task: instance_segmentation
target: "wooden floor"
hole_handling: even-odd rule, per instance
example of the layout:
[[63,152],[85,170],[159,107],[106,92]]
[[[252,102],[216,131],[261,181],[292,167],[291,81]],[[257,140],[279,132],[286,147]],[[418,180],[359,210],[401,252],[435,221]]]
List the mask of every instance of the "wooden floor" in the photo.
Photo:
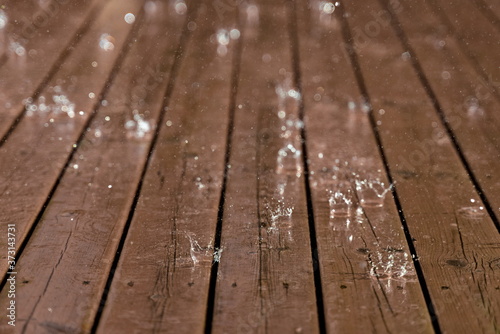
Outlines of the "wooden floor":
[[4,333],[500,333],[500,4],[495,0],[343,0],[336,3],[316,0],[156,0],[2,1],[0,9],[0,331]]

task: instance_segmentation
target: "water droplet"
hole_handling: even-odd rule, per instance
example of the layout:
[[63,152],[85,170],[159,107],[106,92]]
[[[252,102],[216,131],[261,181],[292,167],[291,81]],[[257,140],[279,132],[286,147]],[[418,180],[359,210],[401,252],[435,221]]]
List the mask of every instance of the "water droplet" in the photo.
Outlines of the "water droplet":
[[230,36],[228,31],[225,29],[219,29],[216,34],[217,42],[221,45],[228,45],[230,40]]
[[16,42],[11,42],[9,46],[9,50],[16,54],[16,55],[21,57],[26,55],[26,50],[20,43]]
[[197,26],[197,25],[194,21],[190,21],[188,24],[188,28],[191,32],[192,31],[196,30]]
[[403,53],[402,54],[401,56],[404,61],[405,59],[405,61],[410,59],[411,58],[411,54],[407,51]]
[[231,39],[235,40],[238,39],[239,39],[240,35],[240,31],[237,29],[232,29],[229,34]]
[[126,23],[131,24],[135,22],[135,15],[131,13],[127,13],[124,17],[124,19]]
[[447,80],[449,80],[451,78],[451,74],[447,71],[443,71],[441,74],[442,79]]
[[8,18],[5,12],[6,11],[4,11],[0,9],[0,30],[4,29],[8,22]]
[[335,10],[335,6],[332,2],[328,2],[322,1],[319,4],[319,8],[322,13],[328,14],[332,14]]
[[184,0],[176,0],[174,7],[177,14],[182,15],[186,14],[187,12],[187,6]]
[[105,33],[100,36],[99,44],[100,48],[106,51],[110,51],[114,50],[114,44],[115,38],[110,35],[106,33]]

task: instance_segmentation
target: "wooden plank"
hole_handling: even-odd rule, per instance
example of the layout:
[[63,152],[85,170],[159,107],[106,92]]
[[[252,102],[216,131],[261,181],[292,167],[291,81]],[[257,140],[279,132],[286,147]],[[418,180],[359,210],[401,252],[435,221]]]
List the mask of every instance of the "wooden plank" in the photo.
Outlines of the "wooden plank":
[[496,59],[493,55],[500,53],[500,31],[496,30],[494,26],[484,18],[472,2],[466,2],[434,0],[427,1],[441,17],[443,23],[455,34],[457,39],[464,51],[472,60],[477,70],[500,97],[500,68]]
[[488,21],[493,22],[497,27],[497,29],[500,28],[500,6],[497,1],[493,0],[476,0],[474,1]]
[[[243,14],[244,23],[242,59],[236,102],[234,133],[231,144],[228,179],[223,218],[221,244],[224,251],[219,268],[214,308],[213,333],[318,333],[319,328],[309,234],[299,125],[298,120],[298,93],[293,84],[293,72],[286,2],[255,2],[259,9],[258,26],[252,16]],[[285,112],[280,120],[278,111]]]
[[182,53],[184,60],[179,70],[172,96],[169,100],[166,121],[161,126],[158,140],[145,176],[140,196],[97,332],[102,333],[114,333],[134,331],[142,333],[202,333],[204,328],[211,269],[214,257],[214,236],[223,177],[226,139],[231,88],[231,75],[235,41],[228,36],[229,29],[235,28],[234,15],[225,15],[220,22],[212,5],[202,4],[199,13],[194,22],[196,28]]
[[[28,333],[57,331],[86,333],[90,332],[116,251],[144,168],[156,124],[162,109],[163,98],[185,17],[177,14],[172,7],[157,5],[147,14],[131,52],[118,73],[114,84],[105,98],[109,103],[99,109],[83,140],[74,155],[67,172],[61,181],[17,266],[17,279],[18,285],[16,301],[20,305],[17,315],[19,319],[17,325]],[[8,299],[2,296],[0,305],[7,305]]]
[[[453,35],[436,32],[434,28],[440,24],[439,17],[429,14],[424,16],[418,24],[411,18],[422,8],[430,12],[430,8],[423,4],[419,9],[409,7],[399,13],[400,21],[410,44],[435,95],[446,119],[482,191],[486,196],[490,208],[496,216],[500,217],[500,149],[500,139],[497,132],[500,127],[500,116],[497,111],[500,107],[500,101],[494,96],[490,86],[476,73],[474,68],[463,53]],[[441,135],[437,131],[432,138],[435,143],[440,140]],[[435,47],[438,40],[444,42],[439,47]],[[425,35],[420,32],[426,31]]]
[[0,54],[4,54],[5,58],[0,69],[0,138],[4,138],[10,128],[25,108],[24,101],[30,98],[35,100],[39,91],[55,72],[57,68],[71,52],[71,48],[76,46],[105,3],[101,1],[72,1],[52,0],[35,4],[24,1],[11,1],[6,3],[3,12],[7,20],[7,24],[4,29],[0,29]]
[[[354,32],[359,31],[364,32],[366,42],[362,48],[357,41],[355,46],[367,91],[373,105],[373,117],[379,133],[389,168],[396,183],[397,194],[417,253],[441,332],[470,332],[493,333],[498,331],[499,300],[497,260],[500,256],[500,237],[490,217],[480,211],[480,206],[484,206],[473,186],[450,140],[446,135],[431,149],[426,149],[436,131],[446,133],[409,59],[405,49],[400,46],[396,36],[388,23],[378,23],[378,30],[369,30],[368,22],[376,22],[370,13],[383,10],[377,1],[364,2],[362,6],[352,1],[343,3],[350,14],[347,19]],[[394,12],[402,11],[405,7],[395,5]],[[419,163],[425,156],[427,163]]]
[[[303,0],[297,10],[301,74],[307,135],[307,147],[314,208],[327,328],[332,333],[360,333],[377,332],[400,333],[432,333],[433,329],[395,203],[389,192],[383,201],[383,207],[372,207],[360,204],[355,195],[356,181],[381,179],[387,189],[390,183],[385,174],[384,164],[378,150],[368,114],[364,111],[361,96],[352,66],[343,42],[341,15],[341,8],[318,8]],[[331,192],[340,194],[337,199],[344,196],[354,195],[348,212],[330,213]]]
[[[34,114],[23,119],[4,145],[0,149],[0,206],[3,210],[0,214],[0,227],[4,230],[8,223],[16,224],[17,234],[17,243],[20,247],[30,230],[51,192],[75,145],[86,127],[101,94],[106,88],[106,82],[124,44],[132,26],[124,21],[125,12],[137,13],[141,6],[141,0],[136,0],[119,7],[118,2],[109,2],[71,57],[63,64],[58,73],[39,96],[45,97],[45,111],[41,111],[42,101],[37,101],[38,110]],[[7,271],[6,252],[1,253],[0,271],[2,275]],[[3,239],[0,249],[6,249]],[[108,47],[107,51],[101,47]]]

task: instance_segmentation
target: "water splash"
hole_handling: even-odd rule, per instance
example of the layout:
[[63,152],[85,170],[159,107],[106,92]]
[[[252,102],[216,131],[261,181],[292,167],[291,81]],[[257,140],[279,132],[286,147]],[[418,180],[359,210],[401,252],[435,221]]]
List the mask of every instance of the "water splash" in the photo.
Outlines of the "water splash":
[[222,246],[221,248],[217,249],[216,247],[216,249],[213,253],[213,261],[214,263],[218,263],[220,262],[223,250]]
[[369,272],[371,276],[380,279],[399,279],[408,276],[413,276],[415,275],[411,259],[408,253],[401,249],[390,247],[380,248],[370,255],[368,260],[370,269]]
[[50,89],[55,93],[49,100],[44,96],[40,96],[35,103],[31,97],[23,100],[27,116],[32,116],[38,113],[42,113],[67,114],[68,117],[73,118],[76,116],[75,105],[63,91],[60,86],[55,86]]
[[278,200],[277,206],[272,207],[268,203],[267,208],[269,214],[270,222],[270,227],[268,228],[268,232],[277,231],[281,227],[289,228],[292,224],[291,218],[294,210],[294,206],[286,206],[283,200]]
[[290,78],[286,78],[284,82],[277,85],[275,89],[278,99],[278,112],[277,114],[280,121],[281,138],[290,139],[295,139],[300,140],[300,131],[304,126],[303,121],[299,119],[297,113],[301,96],[300,92],[292,86],[291,87]]
[[215,40],[218,46],[217,47],[217,54],[221,57],[225,57],[223,56],[227,55],[228,49],[229,43],[230,45],[231,40],[235,40],[239,39],[241,34],[239,30],[235,28],[231,29],[218,29],[215,35]]
[[470,116],[477,115],[484,115],[484,111],[480,104],[479,100],[476,97],[470,96],[465,100],[464,105],[468,115]]
[[330,208],[330,218],[343,217],[351,217],[356,210],[356,202],[354,192],[349,182],[341,182],[340,183],[336,183],[333,187],[327,190],[328,196],[328,200]]
[[[215,260],[215,254],[213,251],[213,247],[210,242],[206,247],[200,246],[193,233],[187,232],[186,235],[190,243],[190,256],[193,266],[197,266],[200,262],[205,263],[211,263],[213,258]],[[220,251],[219,256],[220,261],[220,254],[223,250],[217,250],[216,252]]]
[[302,174],[301,151],[293,146],[292,144],[287,144],[285,147],[281,148],[278,152],[277,162],[276,173],[281,174],[293,174],[300,178]]
[[142,115],[135,109],[133,112],[133,119],[126,122],[124,126],[127,131],[127,137],[143,138],[148,137],[148,139],[154,128],[154,124],[152,120],[145,120],[144,116]]
[[286,74],[286,77],[284,81],[275,86],[275,91],[279,99],[280,106],[280,110],[284,110],[284,104],[288,98],[293,98],[291,99],[299,100],[301,99],[301,95],[299,91],[292,85],[292,78],[290,74]]
[[386,194],[392,190],[395,184],[390,184],[386,187],[385,183],[378,178],[373,179],[355,179],[356,191],[358,195],[361,205],[368,207],[381,207],[384,205],[384,201]]

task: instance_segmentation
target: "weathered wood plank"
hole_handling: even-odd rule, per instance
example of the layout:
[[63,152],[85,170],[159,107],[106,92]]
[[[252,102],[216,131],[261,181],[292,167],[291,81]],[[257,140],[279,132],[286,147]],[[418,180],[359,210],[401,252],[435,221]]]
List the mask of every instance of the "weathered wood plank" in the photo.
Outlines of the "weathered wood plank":
[[[389,192],[382,202],[384,207],[372,207],[360,204],[356,195],[356,182],[381,180],[387,189],[389,184],[369,119],[364,106],[342,35],[341,8],[321,8],[314,2],[302,1],[297,11],[301,73],[307,135],[307,146],[314,207],[327,327],[329,332],[348,333],[386,332],[393,333],[432,333],[433,329],[394,200]],[[330,200],[343,202],[343,197],[354,202],[342,208],[338,205],[342,212],[330,212]]]
[[[397,182],[396,189],[411,236],[415,239],[414,243],[441,331],[452,333],[468,331],[490,333],[498,331],[499,304],[498,291],[499,273],[497,263],[500,256],[499,242],[500,238],[489,215],[469,209],[472,206],[479,210],[482,204],[436,112],[409,59],[409,55],[398,43],[397,37],[387,21],[378,24],[378,29],[371,31],[368,22],[377,22],[369,15],[370,11],[378,12],[382,9],[377,1],[364,2],[363,6],[350,0],[344,4],[350,14],[347,19],[354,32],[360,31],[366,35],[364,47],[354,42],[367,91],[371,98],[373,114],[391,173]],[[428,146],[436,132],[443,133],[442,138],[429,149]],[[393,12],[405,11],[404,6],[393,3]],[[428,163],[418,163],[425,158]]]
[[231,88],[231,75],[236,41],[228,35],[230,29],[235,28],[234,15],[227,15],[219,20],[212,5],[202,4],[194,23],[196,28],[182,53],[184,58],[168,106],[166,121],[161,127],[158,140],[145,176],[141,193],[108,297],[97,333],[127,332],[131,330],[142,333],[202,333],[204,328],[211,269],[214,258],[214,242],[220,196],[224,172],[225,149]]
[[220,264],[214,308],[213,332],[218,333],[317,333],[319,329],[309,234],[300,135],[300,122],[298,118],[298,93],[293,83],[293,70],[286,2],[269,3],[264,0],[254,3],[259,12],[258,23],[253,15],[254,7],[250,7],[241,15],[244,22],[242,60],[236,100],[234,131],[231,148],[221,243],[224,253]]
[[441,17],[441,22],[455,33],[457,39],[464,51],[470,58],[477,70],[500,97],[500,69],[496,55],[500,53],[500,32],[489,22],[483,16],[472,2],[466,2],[434,0],[427,1],[432,7]]
[[[437,99],[447,123],[452,130],[459,146],[479,185],[496,217],[500,217],[500,138],[497,133],[500,126],[500,116],[497,112],[500,108],[500,100],[496,99],[491,86],[480,77],[461,50],[454,36],[444,31],[436,31],[435,27],[441,23],[438,16],[431,14],[430,8],[423,3],[420,7],[407,6],[399,15],[399,21],[428,82]],[[435,132],[428,150],[432,150],[444,133]],[[423,17],[418,24],[412,18],[422,10],[429,13]]]
[[[57,331],[86,333],[90,332],[116,251],[144,168],[155,127],[162,109],[163,98],[185,17],[176,13],[172,6],[157,5],[147,8],[145,18],[129,56],[122,66],[110,91],[105,97],[108,104],[99,108],[98,112],[76,152],[65,175],[61,181],[17,266],[17,279],[19,283],[16,300],[19,305],[17,325],[28,333]],[[0,305],[6,305],[7,299],[3,296]]]
[[5,59],[0,61],[0,139],[6,135],[9,129],[21,115],[25,107],[23,101],[32,98],[36,98],[39,91],[55,72],[58,66],[70,53],[104,5],[103,1],[73,1],[53,0],[47,2],[9,1],[2,10],[7,20],[7,24],[4,29],[0,29],[0,55]]
[[[141,0],[128,2],[123,6],[117,2],[109,2],[78,46],[40,95],[45,98],[45,102],[37,101],[38,110],[31,115],[24,118],[0,150],[0,227],[3,231],[9,223],[16,224],[18,243],[19,247],[30,230],[59,177],[75,144],[85,129],[100,95],[106,88],[106,82],[124,44],[132,26],[124,21],[124,15],[128,12],[138,13],[141,5]],[[0,271],[2,275],[6,272],[7,264],[5,260],[6,252],[1,255]],[[1,249],[5,249],[5,240],[1,240]],[[109,36],[102,36],[105,31]]]

